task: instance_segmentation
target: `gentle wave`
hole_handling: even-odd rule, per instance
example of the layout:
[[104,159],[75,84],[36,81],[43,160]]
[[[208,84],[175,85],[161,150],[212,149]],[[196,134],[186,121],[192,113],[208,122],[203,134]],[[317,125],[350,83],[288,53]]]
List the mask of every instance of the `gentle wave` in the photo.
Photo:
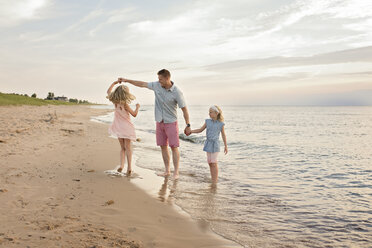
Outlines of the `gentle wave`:
[[195,135],[186,136],[185,134],[181,133],[180,135],[179,133],[179,138],[182,140],[196,144],[203,144],[205,142],[206,138],[205,136],[193,136]]

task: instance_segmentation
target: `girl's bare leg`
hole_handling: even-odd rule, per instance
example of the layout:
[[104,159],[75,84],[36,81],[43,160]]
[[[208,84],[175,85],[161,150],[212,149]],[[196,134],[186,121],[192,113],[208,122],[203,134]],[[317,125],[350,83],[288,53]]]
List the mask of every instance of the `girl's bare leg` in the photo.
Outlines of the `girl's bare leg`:
[[131,140],[129,139],[124,139],[125,148],[126,152],[127,161],[128,165],[127,172],[128,175],[131,174],[132,170],[132,151]]
[[216,163],[209,163],[211,176],[212,180],[212,183],[217,183],[218,179],[218,164]]
[[124,139],[120,138],[118,138],[121,148],[120,153],[120,168],[118,170],[120,173],[124,167],[125,161],[125,155],[126,151],[125,146]]

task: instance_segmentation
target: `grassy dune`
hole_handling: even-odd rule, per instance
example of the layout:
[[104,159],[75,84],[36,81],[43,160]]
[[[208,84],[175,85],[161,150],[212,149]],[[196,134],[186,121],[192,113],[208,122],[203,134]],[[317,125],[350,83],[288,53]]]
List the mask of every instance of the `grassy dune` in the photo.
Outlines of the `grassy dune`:
[[22,95],[10,94],[0,93],[0,106],[9,105],[36,105],[38,106],[51,104],[52,105],[77,105],[77,103],[66,102],[54,100],[45,100],[36,98],[28,97]]

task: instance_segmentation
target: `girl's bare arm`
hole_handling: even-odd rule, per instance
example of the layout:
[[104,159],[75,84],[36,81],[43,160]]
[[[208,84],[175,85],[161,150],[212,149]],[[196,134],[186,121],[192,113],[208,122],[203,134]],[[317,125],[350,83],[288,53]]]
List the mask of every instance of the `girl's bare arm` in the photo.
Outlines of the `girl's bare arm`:
[[201,128],[197,129],[191,130],[191,133],[199,133],[203,132],[206,128],[206,123],[204,123],[204,124]]
[[222,137],[224,144],[225,148],[224,151],[226,155],[228,153],[227,142],[225,131],[224,127],[223,125],[221,132]]
[[114,81],[116,82],[113,82],[110,86],[107,91],[107,95],[110,95],[112,90],[115,85],[119,83],[119,81]]
[[141,105],[137,103],[136,105],[136,109],[134,110],[132,110],[130,106],[127,104],[125,104],[125,110],[126,110],[134,117],[136,117],[138,113],[140,106]]

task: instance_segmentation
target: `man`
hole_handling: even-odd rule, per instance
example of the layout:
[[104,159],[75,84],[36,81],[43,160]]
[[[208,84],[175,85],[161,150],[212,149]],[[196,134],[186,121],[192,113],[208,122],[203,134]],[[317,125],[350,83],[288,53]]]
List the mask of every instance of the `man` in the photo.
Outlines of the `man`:
[[189,119],[189,115],[183,95],[179,88],[171,80],[171,75],[169,71],[165,69],[163,69],[158,72],[158,81],[149,83],[141,81],[132,80],[124,78],[119,78],[119,82],[126,82],[138,87],[143,87],[154,91],[155,95],[155,109],[156,131],[156,141],[158,146],[160,146],[165,167],[165,172],[157,175],[166,177],[170,175],[170,156],[168,146],[169,145],[172,151],[172,155],[174,168],[173,179],[179,179],[179,164],[180,156],[178,148],[179,146],[179,135],[177,117],[177,106],[182,109],[186,125],[184,132],[186,135],[190,135],[191,131]]

